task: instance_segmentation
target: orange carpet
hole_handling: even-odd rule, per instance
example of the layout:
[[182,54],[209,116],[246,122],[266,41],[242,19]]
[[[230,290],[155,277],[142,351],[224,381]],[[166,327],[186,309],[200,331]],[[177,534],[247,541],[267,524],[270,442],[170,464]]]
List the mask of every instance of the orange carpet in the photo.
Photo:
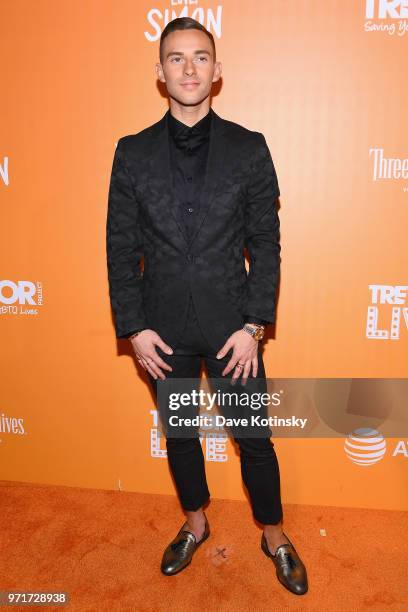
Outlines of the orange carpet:
[[[176,612],[201,610],[212,612],[285,610],[331,612],[387,611],[408,612],[408,557],[407,546],[408,518],[405,512],[290,505],[284,504],[284,529],[296,547],[308,570],[309,592],[301,596],[292,595],[277,581],[273,564],[260,550],[261,527],[254,521],[248,502],[213,499],[206,509],[212,535],[197,551],[190,566],[175,576],[162,576],[159,566],[164,548],[185,521],[176,497],[170,496],[40,485],[0,481],[0,590],[68,591],[71,603],[65,607],[48,606],[46,610],[117,611],[153,612],[171,610]],[[21,610],[34,609],[20,606]]]

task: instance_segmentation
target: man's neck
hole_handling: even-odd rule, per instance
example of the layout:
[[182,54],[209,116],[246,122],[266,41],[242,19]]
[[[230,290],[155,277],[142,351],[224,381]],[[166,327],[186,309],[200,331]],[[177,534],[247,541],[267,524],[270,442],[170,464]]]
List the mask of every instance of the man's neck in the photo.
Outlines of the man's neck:
[[207,98],[200,104],[196,106],[184,106],[172,99],[170,99],[170,111],[173,116],[180,121],[185,124],[191,127],[203,118],[209,111],[210,107],[209,98]]

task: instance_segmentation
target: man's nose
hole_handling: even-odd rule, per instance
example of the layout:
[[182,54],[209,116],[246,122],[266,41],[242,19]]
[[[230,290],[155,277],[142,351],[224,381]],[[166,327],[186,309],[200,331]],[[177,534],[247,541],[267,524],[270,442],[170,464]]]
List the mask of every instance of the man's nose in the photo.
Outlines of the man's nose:
[[186,75],[190,75],[195,72],[195,67],[194,63],[190,60],[186,60],[185,67],[184,71]]

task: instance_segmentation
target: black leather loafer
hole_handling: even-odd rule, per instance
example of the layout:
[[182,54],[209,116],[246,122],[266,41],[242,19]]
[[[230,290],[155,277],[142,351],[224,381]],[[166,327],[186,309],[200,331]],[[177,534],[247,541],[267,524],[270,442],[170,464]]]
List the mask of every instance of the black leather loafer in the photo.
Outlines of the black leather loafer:
[[198,547],[209,537],[210,533],[209,525],[206,516],[205,518],[205,529],[202,537],[197,544],[197,542],[193,533],[184,528],[185,522],[184,524],[176,536],[167,547],[164,552],[161,564],[161,572],[167,575],[173,575],[183,570],[186,566],[190,564],[193,556]]
[[297,553],[295,548],[285,533],[284,534],[291,544],[283,544],[278,546],[274,555],[270,552],[265,535],[262,532],[261,544],[261,548],[266,555],[271,558],[276,568],[276,574],[279,581],[289,590],[293,593],[299,595],[306,593],[308,590],[308,584],[306,568]]

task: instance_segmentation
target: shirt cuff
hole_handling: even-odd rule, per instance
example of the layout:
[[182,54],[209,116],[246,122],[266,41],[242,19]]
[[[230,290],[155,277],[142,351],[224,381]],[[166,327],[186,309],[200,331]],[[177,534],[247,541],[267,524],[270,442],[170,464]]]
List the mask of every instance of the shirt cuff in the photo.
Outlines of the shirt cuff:
[[125,335],[121,336],[122,339],[128,339],[134,334],[137,332],[142,330],[142,328],[140,328],[135,330],[134,330],[131,332]]
[[265,327],[267,326],[269,322],[254,316],[246,315],[244,318],[245,323],[254,323],[264,325]]

